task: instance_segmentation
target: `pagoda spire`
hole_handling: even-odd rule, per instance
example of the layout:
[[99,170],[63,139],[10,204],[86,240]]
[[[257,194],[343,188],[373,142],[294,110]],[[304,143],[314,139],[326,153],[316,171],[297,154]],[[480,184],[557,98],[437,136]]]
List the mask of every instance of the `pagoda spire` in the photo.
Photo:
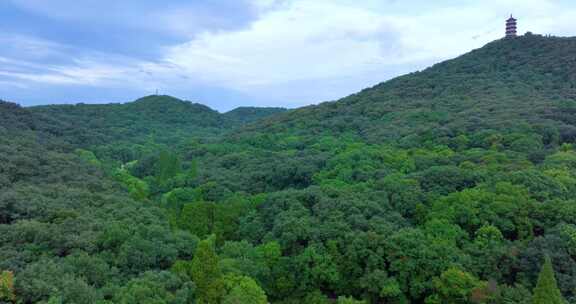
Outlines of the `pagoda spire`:
[[506,37],[508,38],[512,38],[517,36],[517,21],[511,14],[509,19],[506,22]]

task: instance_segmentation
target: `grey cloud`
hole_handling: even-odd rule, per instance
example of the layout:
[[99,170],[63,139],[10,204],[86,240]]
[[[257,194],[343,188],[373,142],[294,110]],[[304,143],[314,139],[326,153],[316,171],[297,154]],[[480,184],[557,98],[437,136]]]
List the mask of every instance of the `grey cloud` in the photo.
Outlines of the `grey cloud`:
[[182,28],[188,28],[188,32],[196,32],[206,30],[226,30],[245,26],[257,18],[259,12],[251,0],[236,0],[232,1],[220,0],[173,0],[169,1],[147,0],[60,0],[9,0],[22,9],[54,19],[72,21],[79,24],[88,23],[94,26],[99,25],[133,28],[139,28],[151,31],[163,32],[178,29],[176,25],[170,23],[168,19],[161,16],[173,17],[175,22],[180,23]]

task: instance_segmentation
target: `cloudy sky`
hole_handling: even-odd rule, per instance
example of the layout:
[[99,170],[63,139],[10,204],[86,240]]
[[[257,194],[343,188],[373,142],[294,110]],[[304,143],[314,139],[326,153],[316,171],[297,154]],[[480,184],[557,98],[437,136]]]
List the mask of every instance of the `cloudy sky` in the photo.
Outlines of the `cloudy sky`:
[[437,0],[162,0],[0,0],[0,98],[26,105],[61,103],[126,102],[155,91],[202,103],[223,111],[242,105],[295,107],[339,98],[396,76],[424,68],[435,62],[454,57],[502,37],[505,20],[511,12],[519,19],[519,31],[564,36],[576,35],[576,1],[570,0]]

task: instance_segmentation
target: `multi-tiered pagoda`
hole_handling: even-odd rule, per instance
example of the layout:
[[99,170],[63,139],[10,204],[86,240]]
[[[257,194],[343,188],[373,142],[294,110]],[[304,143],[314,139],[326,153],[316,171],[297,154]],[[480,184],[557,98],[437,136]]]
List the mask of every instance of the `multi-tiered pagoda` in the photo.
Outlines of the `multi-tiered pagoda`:
[[508,38],[512,38],[517,36],[517,20],[511,15],[509,19],[506,22],[506,37]]

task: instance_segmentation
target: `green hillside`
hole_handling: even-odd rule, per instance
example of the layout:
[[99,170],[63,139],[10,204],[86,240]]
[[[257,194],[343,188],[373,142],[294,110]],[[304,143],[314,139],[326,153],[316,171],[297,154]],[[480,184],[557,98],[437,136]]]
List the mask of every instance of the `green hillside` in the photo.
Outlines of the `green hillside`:
[[205,106],[184,101],[168,96],[148,96],[127,104],[89,104],[40,106],[29,108],[37,116],[38,124],[42,129],[55,135],[64,137],[71,143],[84,146],[107,144],[112,142],[127,141],[132,142],[145,141],[147,136],[158,134],[159,139],[166,142],[170,142],[182,134],[207,136],[218,133],[223,121],[219,113]]
[[[337,101],[291,110],[241,108],[222,115],[206,107],[165,96],[150,96],[129,104],[106,105],[46,106],[27,109],[0,102],[1,149],[0,183],[2,190],[0,225],[0,269],[14,272],[14,288],[0,280],[0,302],[12,293],[25,304],[51,300],[66,303],[270,303],[286,304],[405,303],[445,304],[470,303],[524,304],[539,300],[548,292],[576,304],[576,79],[576,39],[531,35],[495,41],[480,49],[421,71],[394,79]],[[557,284],[537,285],[540,269],[546,269],[546,279]]]
[[[174,146],[181,143],[182,139],[200,138],[207,140],[218,136],[238,126],[281,112],[279,108],[241,108],[222,114],[203,105],[163,95],[152,95],[125,104],[88,104],[39,106],[29,108],[33,115],[39,130],[52,134],[66,141],[76,147],[94,149],[98,156],[110,159],[116,159],[127,161],[143,153],[146,145],[152,142],[158,145]],[[105,150],[110,153],[105,154]]]
[[576,156],[573,145],[576,140],[576,56],[576,39],[530,35],[512,39],[495,41],[480,49],[422,71],[394,79],[340,100],[303,108],[270,117],[236,130],[220,144],[196,146],[180,152],[184,159],[200,161],[201,182],[214,182],[229,192],[266,193],[266,199],[253,213],[241,219],[238,238],[258,244],[272,240],[279,242],[288,261],[286,274],[294,284],[281,291],[266,289],[272,299],[279,300],[294,296],[304,298],[318,290],[326,296],[347,295],[373,303],[476,303],[470,298],[481,297],[478,303],[527,303],[545,253],[553,257],[560,287],[566,299],[574,299],[575,260],[571,252],[572,232],[576,230],[572,211],[576,206],[571,194],[576,190]]
[[246,107],[240,107],[235,109],[228,112],[224,113],[224,117],[228,120],[237,124],[238,125],[253,122],[269,116],[287,111],[287,109],[283,108],[269,107],[271,108]]
[[[0,101],[0,207],[0,303],[13,303],[11,294],[15,294],[18,303],[101,303],[104,298],[112,299],[116,302],[122,302],[133,295],[134,286],[140,284],[157,284],[160,288],[179,290],[181,300],[192,299],[192,286],[165,270],[178,259],[189,258],[197,242],[197,238],[184,231],[172,232],[162,209],[133,200],[116,182],[106,177],[97,161],[91,162],[78,155],[62,152],[68,148],[51,136],[34,130],[34,116],[27,110],[10,103]],[[7,283],[11,273],[15,275],[13,288]]]
[[[407,146],[417,145],[432,139],[449,141],[461,134],[468,135],[481,131],[498,130],[510,133],[527,126],[546,129],[546,125],[554,125],[563,141],[574,141],[574,130],[570,114],[576,107],[576,67],[574,53],[576,42],[575,38],[548,38],[536,35],[528,35],[513,39],[498,40],[458,58],[437,64],[423,71],[396,78],[340,100],[302,108],[256,125],[251,129],[255,132],[263,130],[267,133],[288,131],[299,135],[316,134],[338,135],[346,133],[358,136],[363,140],[376,143],[393,142]],[[247,136],[254,136],[250,130],[241,132]],[[544,130],[539,130],[541,136],[550,137]]]

